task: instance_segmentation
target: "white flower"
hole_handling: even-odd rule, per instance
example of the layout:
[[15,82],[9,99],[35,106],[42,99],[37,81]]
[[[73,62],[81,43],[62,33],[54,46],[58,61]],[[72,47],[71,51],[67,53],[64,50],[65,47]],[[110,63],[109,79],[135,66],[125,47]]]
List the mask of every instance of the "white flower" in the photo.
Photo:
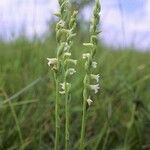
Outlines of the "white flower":
[[90,85],[90,89],[95,91],[95,94],[98,93],[99,88],[100,90],[99,84],[95,84],[97,85]]
[[100,75],[98,73],[97,75],[91,74],[91,78],[97,80],[95,81],[99,82]]
[[60,83],[62,91],[59,91],[60,94],[65,94],[65,86],[68,86],[66,87],[68,91],[68,89],[69,89],[71,85],[68,83],[63,82],[65,83]]
[[65,91],[59,91],[59,93],[63,95],[64,93],[65,95]]
[[95,68],[97,67],[97,62],[92,62],[92,67]]
[[84,46],[93,46],[93,43],[83,43]]
[[76,71],[74,68],[70,68],[67,70],[70,75],[72,75],[77,72]]
[[89,105],[90,107],[93,102],[90,98],[90,96],[87,100],[88,105]]
[[70,47],[67,42],[65,44],[64,51],[66,51],[70,49]]
[[65,81],[64,83],[60,83],[62,90],[65,90]]
[[48,62],[48,64],[49,66],[54,65],[58,64],[57,63],[57,59],[55,58],[47,58]]
[[95,46],[91,43],[83,43],[83,45],[88,47],[92,47]]
[[67,52],[66,53],[65,51],[64,56],[70,57],[71,55],[71,53]]
[[83,59],[88,59],[90,57],[90,53],[85,53],[82,55]]

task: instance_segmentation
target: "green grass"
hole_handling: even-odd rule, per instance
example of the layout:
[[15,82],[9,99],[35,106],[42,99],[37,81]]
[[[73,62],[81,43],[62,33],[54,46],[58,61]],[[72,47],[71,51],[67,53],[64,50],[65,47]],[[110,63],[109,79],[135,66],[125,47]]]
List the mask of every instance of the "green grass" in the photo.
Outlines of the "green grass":
[[[55,96],[53,75],[48,67],[46,57],[55,57],[56,44],[53,39],[48,39],[44,42],[37,41],[33,42],[30,42],[24,39],[21,39],[11,43],[0,43],[0,150],[17,150],[23,148],[27,150],[37,150],[54,149],[55,122],[54,113]],[[99,63],[97,71],[101,76],[101,89],[92,106],[87,110],[88,112],[86,128],[86,149],[89,150],[93,149],[102,150],[122,149],[139,150],[143,149],[146,150],[150,149],[150,116],[149,112],[150,108],[150,52],[139,52],[131,50],[115,51],[99,46],[96,58],[98,63]],[[73,82],[71,107],[71,123],[70,136],[71,150],[75,150],[78,149],[79,145],[82,103],[82,82],[84,74],[83,64],[85,64],[81,58],[77,67],[77,75],[74,77]],[[61,124],[60,145],[61,149],[64,149],[64,133],[65,129],[64,124],[65,120],[64,107],[64,99],[61,97],[61,112],[60,117]],[[76,41],[73,51],[73,56],[76,60],[86,51],[80,42]]]

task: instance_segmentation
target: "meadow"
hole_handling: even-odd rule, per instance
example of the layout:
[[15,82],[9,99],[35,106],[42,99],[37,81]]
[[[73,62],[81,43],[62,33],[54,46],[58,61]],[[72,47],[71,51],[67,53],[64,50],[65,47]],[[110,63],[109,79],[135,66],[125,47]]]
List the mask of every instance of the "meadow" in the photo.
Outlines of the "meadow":
[[[55,39],[50,37],[43,41],[37,40],[33,41],[29,41],[25,38],[20,38],[15,41],[7,43],[5,42],[0,42],[0,150],[17,150],[22,148],[29,150],[38,150],[52,149],[54,148],[55,130],[55,119],[54,115],[55,105],[55,91],[53,75],[48,66],[46,58],[49,57],[54,57],[56,54],[56,44]],[[85,145],[87,150],[119,150],[123,149],[136,150],[149,150],[150,148],[150,93],[150,52],[141,52],[130,49],[114,50],[116,49],[107,48],[100,43],[99,42],[96,58],[98,63],[98,67],[96,72],[100,74],[100,91],[95,97],[94,103],[87,110],[86,135],[86,141]],[[72,97],[70,104],[70,140],[71,150],[78,150],[81,124],[82,106],[82,98],[84,71],[84,64],[80,54],[87,52],[86,50],[82,45],[82,40],[76,37],[72,52],[75,59],[80,58],[77,67],[77,75],[73,78]],[[64,100],[62,96],[60,100],[60,120],[61,124],[60,131],[60,149],[64,149],[64,124],[65,120],[64,115]]]

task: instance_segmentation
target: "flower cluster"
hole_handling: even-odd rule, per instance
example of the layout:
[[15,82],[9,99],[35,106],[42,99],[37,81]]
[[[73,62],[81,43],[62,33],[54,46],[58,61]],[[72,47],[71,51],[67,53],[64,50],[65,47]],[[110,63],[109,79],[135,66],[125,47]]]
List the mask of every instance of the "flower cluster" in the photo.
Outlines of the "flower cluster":
[[[93,69],[95,69],[97,66],[97,62],[94,61],[94,57],[96,52],[96,50],[98,39],[98,35],[100,32],[98,30],[98,26],[100,17],[99,12],[100,14],[100,5],[99,0],[96,0],[96,3],[94,11],[93,16],[90,27],[90,42],[88,43],[84,43],[83,45],[91,50],[90,51],[89,53],[84,53],[83,55],[83,59],[85,59],[85,65],[86,75],[84,81],[84,93],[86,93],[86,96],[84,95],[89,106],[93,102],[90,97],[90,91],[94,91],[95,95],[97,93],[100,88],[99,85],[99,74],[96,75],[92,73]],[[96,83],[95,84],[91,84],[91,83],[94,79]]]
[[76,21],[76,17],[78,12],[76,11],[74,11],[70,19],[69,23],[69,27],[67,28],[70,28],[65,30],[67,31],[65,44],[66,45],[64,51],[63,55],[64,69],[64,88],[62,88],[63,92],[62,91],[59,93],[64,94],[65,94],[69,93],[71,86],[71,85],[68,80],[68,77],[74,74],[75,72],[76,74],[76,70],[75,70],[72,65],[76,65],[77,64],[77,60],[71,59],[71,49],[73,42],[73,38],[76,34],[75,35]]
[[[56,25],[56,39],[58,43],[57,58],[47,58],[48,62],[48,64],[51,68],[51,69],[57,73],[62,72],[64,73],[64,83],[68,82],[67,81],[67,77],[70,75],[72,75],[76,72],[74,68],[68,66],[71,66],[71,64],[75,65],[77,64],[77,60],[71,59],[71,54],[70,50],[73,43],[73,38],[76,34],[75,35],[76,21],[76,17],[78,13],[77,11],[74,11],[71,17],[70,16],[70,20],[68,23],[66,20],[67,13],[66,13],[68,5],[68,2],[65,0],[59,0],[60,8],[60,12],[56,13],[55,15],[60,18],[59,22]],[[65,93],[67,86],[67,84],[64,84],[65,87],[66,85],[66,88],[61,88],[65,91],[60,91],[61,94],[65,94]],[[60,84],[61,85],[62,87],[62,84]]]
[[[56,39],[58,43],[57,57],[55,58],[47,58],[48,62],[48,64],[51,68],[54,72],[55,70],[55,73],[58,77],[59,71],[60,73],[62,68],[61,66],[62,62],[61,64],[62,57],[64,52],[67,51],[68,47],[68,46],[67,42],[64,42],[64,34],[65,36],[67,32],[65,28],[66,28],[65,16],[66,16],[67,1],[65,0],[59,0],[60,8],[60,12],[56,13],[55,15],[59,18],[59,22],[56,25]],[[67,55],[69,55],[68,53]]]
[[[69,117],[68,110],[69,112],[68,106],[69,108],[68,103],[70,95],[71,83],[69,83],[69,77],[73,75],[77,71],[72,67],[77,64],[77,60],[72,59],[71,56],[71,48],[73,44],[73,37],[76,36],[75,30],[76,26],[76,19],[78,12],[76,11],[73,12],[71,16],[69,12],[68,14],[69,9],[69,5],[68,0],[58,0],[60,7],[60,11],[57,13],[54,14],[59,18],[59,22],[56,25],[56,30],[55,28],[56,34],[56,40],[58,44],[58,47],[57,54],[56,58],[47,58],[48,62],[48,66],[54,71],[54,74],[56,86],[56,96],[55,109],[56,127],[55,125],[56,130],[55,145],[55,149],[58,149],[58,141],[59,137],[58,136],[59,116],[59,102],[58,93],[66,95],[65,96],[65,116],[66,120],[65,127],[65,149],[68,149],[69,141]],[[61,81],[62,79],[63,76],[63,81]]]

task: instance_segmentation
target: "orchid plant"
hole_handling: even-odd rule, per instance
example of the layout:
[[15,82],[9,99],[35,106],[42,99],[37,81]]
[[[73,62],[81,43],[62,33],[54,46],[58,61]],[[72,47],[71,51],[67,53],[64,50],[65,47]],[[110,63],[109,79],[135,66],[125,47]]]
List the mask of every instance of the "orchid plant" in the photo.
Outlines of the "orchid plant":
[[[59,119],[59,99],[60,95],[59,94],[65,95],[65,143],[65,150],[68,150],[69,146],[69,102],[71,95],[70,91],[71,89],[71,84],[69,81],[69,76],[70,76],[77,72],[73,66],[77,64],[77,60],[72,59],[71,56],[71,50],[73,43],[73,39],[76,35],[75,31],[76,27],[76,19],[78,12],[74,11],[70,17],[69,21],[66,19],[70,16],[67,12],[69,8],[69,2],[66,0],[59,0],[60,10],[61,11],[55,14],[58,18],[59,16],[59,21],[56,26],[56,37],[58,45],[57,57],[55,58],[47,58],[48,62],[49,67],[50,66],[54,73],[55,83],[56,87],[55,88],[56,92],[55,111],[55,150],[59,150],[59,130],[60,126]],[[63,80],[61,83],[61,80],[60,76],[63,76]]]
[[[58,45],[57,55],[56,58],[47,58],[48,62],[48,64],[53,72],[54,73],[55,83],[56,100],[55,101],[55,150],[59,150],[59,127],[60,129],[59,114],[60,109],[59,106],[59,99],[61,95],[63,96],[64,94],[65,104],[65,150],[69,150],[69,143],[70,137],[69,130],[70,126],[69,121],[69,103],[71,96],[71,88],[72,84],[70,81],[70,76],[71,76],[76,73],[76,71],[74,67],[77,63],[77,60],[71,58],[72,54],[71,55],[71,51],[73,44],[73,39],[76,35],[75,31],[77,23],[76,22],[78,11],[73,11],[73,13],[68,13],[69,11],[69,2],[66,0],[58,0],[60,6],[60,10],[59,12],[55,14],[59,19],[58,23],[56,25],[56,38]],[[83,102],[83,110],[81,134],[80,145],[80,150],[84,149],[85,124],[86,112],[86,103],[90,106],[93,102],[94,101],[90,98],[92,97],[90,93],[92,93],[89,91],[94,91],[95,95],[98,91],[99,89],[99,74],[97,75],[93,74],[92,70],[97,68],[97,62],[94,61],[94,56],[96,52],[99,30],[98,32],[97,27],[99,22],[99,18],[100,6],[99,0],[96,0],[96,4],[95,7],[91,24],[91,32],[90,30],[91,35],[91,39],[89,43],[84,43],[83,45],[90,49],[90,52],[88,53],[83,54],[83,58],[85,61],[85,66],[86,74],[84,79]],[[91,84],[91,83],[94,79],[95,80],[96,84]]]
[[[84,78],[84,82],[83,99],[83,107],[82,112],[83,110],[82,120],[81,131],[80,146],[80,150],[84,150],[84,140],[85,134],[86,116],[86,107],[88,103],[89,107],[93,102],[93,101],[91,98],[91,91],[94,91],[95,94],[98,93],[99,88],[100,90],[99,83],[99,74],[95,75],[94,73],[93,75],[93,69],[96,69],[97,65],[97,62],[94,61],[94,57],[96,53],[97,46],[98,40],[98,33],[99,35],[100,31],[98,31],[98,26],[100,18],[99,12],[100,14],[100,9],[101,9],[99,0],[96,0],[95,7],[93,12],[93,16],[90,27],[90,42],[88,43],[84,43],[83,45],[91,50],[90,51],[89,53],[84,53],[83,55],[83,59],[85,59],[85,69],[86,73]],[[94,79],[96,83],[94,84],[91,83]]]

